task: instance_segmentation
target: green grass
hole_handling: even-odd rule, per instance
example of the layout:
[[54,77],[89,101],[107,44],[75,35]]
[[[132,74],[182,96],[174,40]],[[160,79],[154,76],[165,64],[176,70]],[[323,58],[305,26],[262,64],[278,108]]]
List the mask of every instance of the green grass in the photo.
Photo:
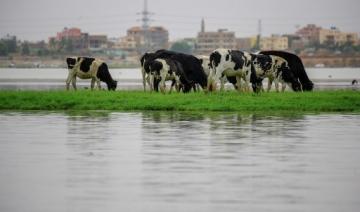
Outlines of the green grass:
[[167,94],[155,93],[145,93],[141,91],[117,91],[113,92],[103,91],[90,91],[84,90],[82,91],[0,91],[0,110],[106,110],[129,111],[141,110],[178,111],[226,111],[274,113],[275,112],[360,112],[360,92],[348,90],[346,91],[321,91],[301,93],[290,92],[280,93],[271,92],[258,94],[248,93],[239,93],[233,91],[204,94],[203,92],[186,94],[178,93]]

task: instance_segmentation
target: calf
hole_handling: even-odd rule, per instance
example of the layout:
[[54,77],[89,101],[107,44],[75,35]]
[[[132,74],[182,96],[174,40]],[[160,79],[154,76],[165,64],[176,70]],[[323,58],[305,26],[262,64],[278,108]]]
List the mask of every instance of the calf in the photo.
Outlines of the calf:
[[222,49],[216,49],[211,53],[210,57],[210,61],[211,71],[208,78],[208,90],[212,90],[216,85],[217,81],[221,81],[221,90],[223,90],[226,79],[232,83],[236,89],[240,91],[242,88],[242,80],[245,81],[244,89],[249,91],[249,85],[251,73],[251,56],[249,53],[236,50]]
[[254,92],[259,92],[262,88],[262,80],[267,77],[269,80],[268,87],[268,91],[270,90],[272,82],[275,81],[276,92],[278,92],[279,83],[282,83],[282,91],[284,91],[286,84],[289,84],[291,88],[295,91],[301,91],[301,85],[291,71],[286,60],[280,57],[271,55],[256,54],[252,54],[252,68],[251,79],[252,85]]
[[99,89],[101,89],[100,80],[106,83],[109,90],[115,90],[117,86],[117,81],[113,80],[109,72],[107,64],[101,60],[93,58],[83,57],[70,57],[66,59],[69,72],[66,82],[66,88],[68,91],[71,82],[73,87],[76,91],[76,77],[79,77],[81,79],[91,79],[91,89],[93,89],[96,82]]

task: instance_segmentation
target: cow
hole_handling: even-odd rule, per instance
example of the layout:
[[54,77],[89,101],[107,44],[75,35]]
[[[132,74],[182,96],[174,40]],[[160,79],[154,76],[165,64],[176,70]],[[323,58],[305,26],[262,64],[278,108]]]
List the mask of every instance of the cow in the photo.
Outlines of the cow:
[[147,52],[140,58],[141,68],[143,83],[143,88],[145,92],[146,90],[146,84],[148,84],[151,92],[154,88],[154,79],[152,75],[151,74],[149,66],[151,61],[152,61],[157,58],[154,58],[154,53],[148,52]]
[[69,90],[70,84],[71,82],[74,89],[76,90],[76,77],[79,77],[81,79],[91,79],[91,89],[93,90],[95,82],[97,83],[97,87],[101,90],[101,85],[100,80],[106,83],[109,90],[115,90],[117,86],[117,81],[113,80],[109,72],[107,64],[103,61],[99,59],[87,57],[68,57],[66,60],[68,69],[69,71],[68,76],[66,82],[66,89]]
[[309,79],[304,67],[304,66],[301,60],[297,55],[284,51],[268,50],[270,51],[260,51],[259,54],[267,55],[271,55],[280,57],[286,60],[290,69],[290,71],[295,78],[300,82],[302,91],[312,91],[314,86],[313,82]]
[[155,90],[158,90],[158,86],[160,86],[161,93],[165,93],[165,81],[171,80],[172,82],[170,90],[171,94],[174,84],[178,93],[182,87],[183,90],[186,87],[191,87],[192,83],[188,80],[183,70],[182,66],[178,61],[167,58],[168,59],[155,59],[150,65],[150,71],[152,76],[154,76],[155,81],[154,86]]
[[275,86],[277,93],[279,90],[279,83],[282,83],[282,91],[284,91],[287,83],[289,84],[293,91],[301,91],[301,85],[298,80],[291,71],[286,60],[280,57],[271,55],[255,54],[251,54],[252,58],[251,62],[252,64],[252,68],[251,79],[252,85],[254,92],[259,92],[262,88],[262,82],[265,77],[269,79],[268,87],[268,91],[270,90],[272,82],[275,81]]
[[144,65],[144,70],[148,69],[152,62],[156,59],[170,59],[174,61],[177,61],[182,67],[184,75],[185,75],[189,82],[191,82],[191,86],[187,85],[189,84],[184,84],[183,91],[184,93],[189,92],[193,87],[195,91],[196,90],[195,85],[198,84],[204,89],[206,89],[207,83],[207,78],[200,61],[199,59],[192,55],[185,54],[167,50],[162,49],[157,51],[153,54],[149,60],[145,60]]
[[[208,82],[207,89],[212,91],[216,86],[217,82],[219,81],[221,82],[221,86],[220,90],[223,90],[226,79],[233,84],[235,88],[239,91],[243,88],[245,91],[249,91],[249,86],[251,74],[251,57],[250,53],[236,50],[224,49],[215,49],[210,55],[210,62],[211,70],[210,74],[208,78]],[[242,86],[242,81],[244,81],[246,85]]]
[[210,63],[210,59],[209,56],[203,55],[197,55],[196,58],[198,58],[203,68],[204,72],[207,76],[209,76],[211,69]]

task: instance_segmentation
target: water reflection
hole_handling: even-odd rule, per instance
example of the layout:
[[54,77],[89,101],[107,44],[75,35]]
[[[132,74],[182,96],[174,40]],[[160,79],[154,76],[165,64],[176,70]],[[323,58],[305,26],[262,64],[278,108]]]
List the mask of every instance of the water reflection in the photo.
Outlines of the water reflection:
[[98,111],[85,112],[0,112],[0,211],[33,211],[214,211],[354,211],[360,206],[360,202],[357,197],[360,192],[359,174],[360,144],[358,140],[358,130],[360,126],[360,115],[351,115],[260,114],[218,113],[170,112],[140,112],[130,113]]
[[[305,126],[303,115],[267,116],[254,114],[220,113],[203,114],[199,113],[173,113],[155,112],[153,113],[143,113],[142,134],[144,142],[142,147],[144,174],[143,180],[146,197],[157,200],[165,200],[171,202],[194,202],[206,204],[210,202],[216,204],[251,204],[258,198],[263,198],[264,193],[260,192],[256,196],[257,190],[269,189],[272,193],[264,194],[269,198],[277,199],[281,202],[296,202],[301,198],[297,195],[292,193],[292,189],[301,189],[301,186],[295,186],[296,180],[284,183],[278,173],[305,173],[306,165],[301,161],[294,160],[297,154],[301,154],[303,150],[301,146],[304,137],[303,133]],[[281,169],[277,168],[277,164],[289,162],[286,166]],[[280,191],[275,191],[278,186],[287,188]],[[249,192],[256,194],[249,196],[243,194]],[[293,140],[289,143],[285,138]]]

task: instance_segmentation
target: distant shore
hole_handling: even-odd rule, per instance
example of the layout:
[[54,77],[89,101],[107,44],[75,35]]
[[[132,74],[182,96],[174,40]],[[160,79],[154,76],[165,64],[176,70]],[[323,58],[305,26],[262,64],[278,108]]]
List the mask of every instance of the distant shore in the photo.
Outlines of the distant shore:
[[[19,56],[14,57],[0,57],[0,68],[66,68],[65,59],[61,58],[64,56],[58,57],[53,57]],[[300,55],[301,58],[306,68],[314,68],[312,67],[321,68],[344,67],[360,67],[360,55],[311,55],[313,56],[305,55]],[[139,57],[131,57],[124,59],[115,58],[111,59],[104,57],[105,58],[99,57],[108,63],[109,68],[139,68],[140,66]]]

